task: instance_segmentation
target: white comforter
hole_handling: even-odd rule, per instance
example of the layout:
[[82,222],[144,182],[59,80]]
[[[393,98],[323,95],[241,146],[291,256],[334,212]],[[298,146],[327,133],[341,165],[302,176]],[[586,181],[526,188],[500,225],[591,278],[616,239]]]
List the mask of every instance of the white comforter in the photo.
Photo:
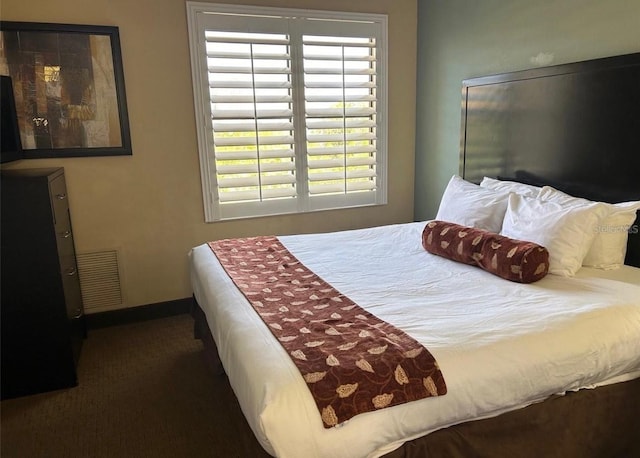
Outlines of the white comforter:
[[227,276],[206,244],[194,248],[190,254],[194,294],[206,315],[226,371],[247,420],[264,449],[279,457],[377,457],[400,446],[403,442],[453,424],[496,415],[543,400],[550,395],[640,377],[640,269],[628,267],[606,272],[583,268],[574,279],[550,275],[531,285],[512,283],[481,270],[429,254],[421,247],[422,222],[335,233],[279,237],[286,247],[307,266],[361,306],[411,335],[430,350],[441,367],[449,392],[444,396],[429,398],[357,416],[335,428],[325,429],[306,384],[284,350]]

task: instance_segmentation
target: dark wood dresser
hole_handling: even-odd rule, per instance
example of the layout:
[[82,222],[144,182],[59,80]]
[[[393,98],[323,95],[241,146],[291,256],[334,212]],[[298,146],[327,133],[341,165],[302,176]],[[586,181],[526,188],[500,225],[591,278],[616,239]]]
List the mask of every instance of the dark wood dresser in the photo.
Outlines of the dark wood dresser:
[[0,178],[1,215],[0,224],[1,250],[1,303],[1,395],[3,399],[69,387],[77,385],[76,367],[82,342],[87,335],[71,225],[64,168],[44,169],[2,170]]

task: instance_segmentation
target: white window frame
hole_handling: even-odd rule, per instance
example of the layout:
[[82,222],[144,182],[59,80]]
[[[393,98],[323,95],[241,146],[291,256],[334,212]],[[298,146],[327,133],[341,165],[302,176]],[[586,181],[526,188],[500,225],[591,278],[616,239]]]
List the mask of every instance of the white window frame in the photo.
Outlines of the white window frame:
[[[300,213],[323,210],[387,204],[387,16],[379,14],[353,13],[194,2],[186,2],[194,95],[194,102],[205,218],[206,222],[292,213]],[[294,112],[295,157],[296,197],[289,199],[223,204],[218,200],[216,162],[213,140],[212,116],[205,34],[213,16],[219,17],[226,14],[232,22],[250,21],[252,16],[259,19],[288,21],[289,27],[313,35],[330,34],[335,29],[335,36],[345,36],[344,22],[349,22],[349,28],[356,35],[359,26],[370,32],[372,25],[376,28],[376,56],[375,171],[375,189],[367,192],[347,192],[336,195],[309,195],[307,170],[306,133],[305,115]],[[302,78],[301,60],[292,46],[292,77],[294,81]],[[294,95],[294,104],[304,107],[304,99],[298,91]],[[241,30],[248,33],[253,30]]]

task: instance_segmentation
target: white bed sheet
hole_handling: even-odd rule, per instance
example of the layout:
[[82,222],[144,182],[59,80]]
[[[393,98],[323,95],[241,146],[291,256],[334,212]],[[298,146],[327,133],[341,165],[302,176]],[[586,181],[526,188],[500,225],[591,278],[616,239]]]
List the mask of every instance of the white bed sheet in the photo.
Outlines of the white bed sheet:
[[295,365],[242,295],[231,282],[206,244],[194,248],[190,254],[192,282],[195,296],[206,315],[223,364],[244,413],[258,440],[268,452],[279,457],[376,457],[393,450],[406,441],[444,427],[474,419],[490,417],[540,401],[553,394],[632,379],[640,376],[640,269],[626,266],[616,272],[582,268],[574,279],[550,275],[531,285],[512,283],[481,270],[429,254],[421,247],[421,233],[425,223],[419,222],[343,232],[279,237],[283,243],[299,260],[361,306],[408,333],[429,349],[438,361],[448,387],[448,394],[359,415],[333,429],[324,429],[314,401]]

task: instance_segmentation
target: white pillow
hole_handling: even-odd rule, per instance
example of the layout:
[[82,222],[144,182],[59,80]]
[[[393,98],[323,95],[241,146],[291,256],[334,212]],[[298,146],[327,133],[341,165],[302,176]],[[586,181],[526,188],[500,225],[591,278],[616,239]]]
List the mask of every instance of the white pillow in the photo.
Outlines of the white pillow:
[[515,193],[531,197],[538,197],[541,188],[536,186],[521,183],[512,181],[507,181],[499,180],[488,177],[484,177],[480,184],[481,187],[498,191],[514,192]]
[[500,232],[508,200],[508,193],[486,189],[465,180],[455,174],[450,180],[442,196],[436,219],[462,225],[486,230],[496,233]]
[[597,203],[580,206],[565,205],[558,202],[536,199],[511,193],[502,229],[501,235],[521,240],[534,242],[546,247],[549,252],[549,273],[561,276],[572,277],[581,268],[583,260],[591,246],[595,235],[593,228],[600,223],[607,212],[603,204]]
[[[592,228],[595,233],[594,241],[583,262],[584,266],[594,267],[607,270],[619,268],[623,265],[626,254],[629,229],[636,219],[636,213],[640,208],[640,200],[615,204],[602,203],[607,210],[607,214],[601,222]],[[574,197],[546,185],[541,191],[539,197],[540,199],[553,201],[568,205],[578,206],[592,204],[590,200]]]

